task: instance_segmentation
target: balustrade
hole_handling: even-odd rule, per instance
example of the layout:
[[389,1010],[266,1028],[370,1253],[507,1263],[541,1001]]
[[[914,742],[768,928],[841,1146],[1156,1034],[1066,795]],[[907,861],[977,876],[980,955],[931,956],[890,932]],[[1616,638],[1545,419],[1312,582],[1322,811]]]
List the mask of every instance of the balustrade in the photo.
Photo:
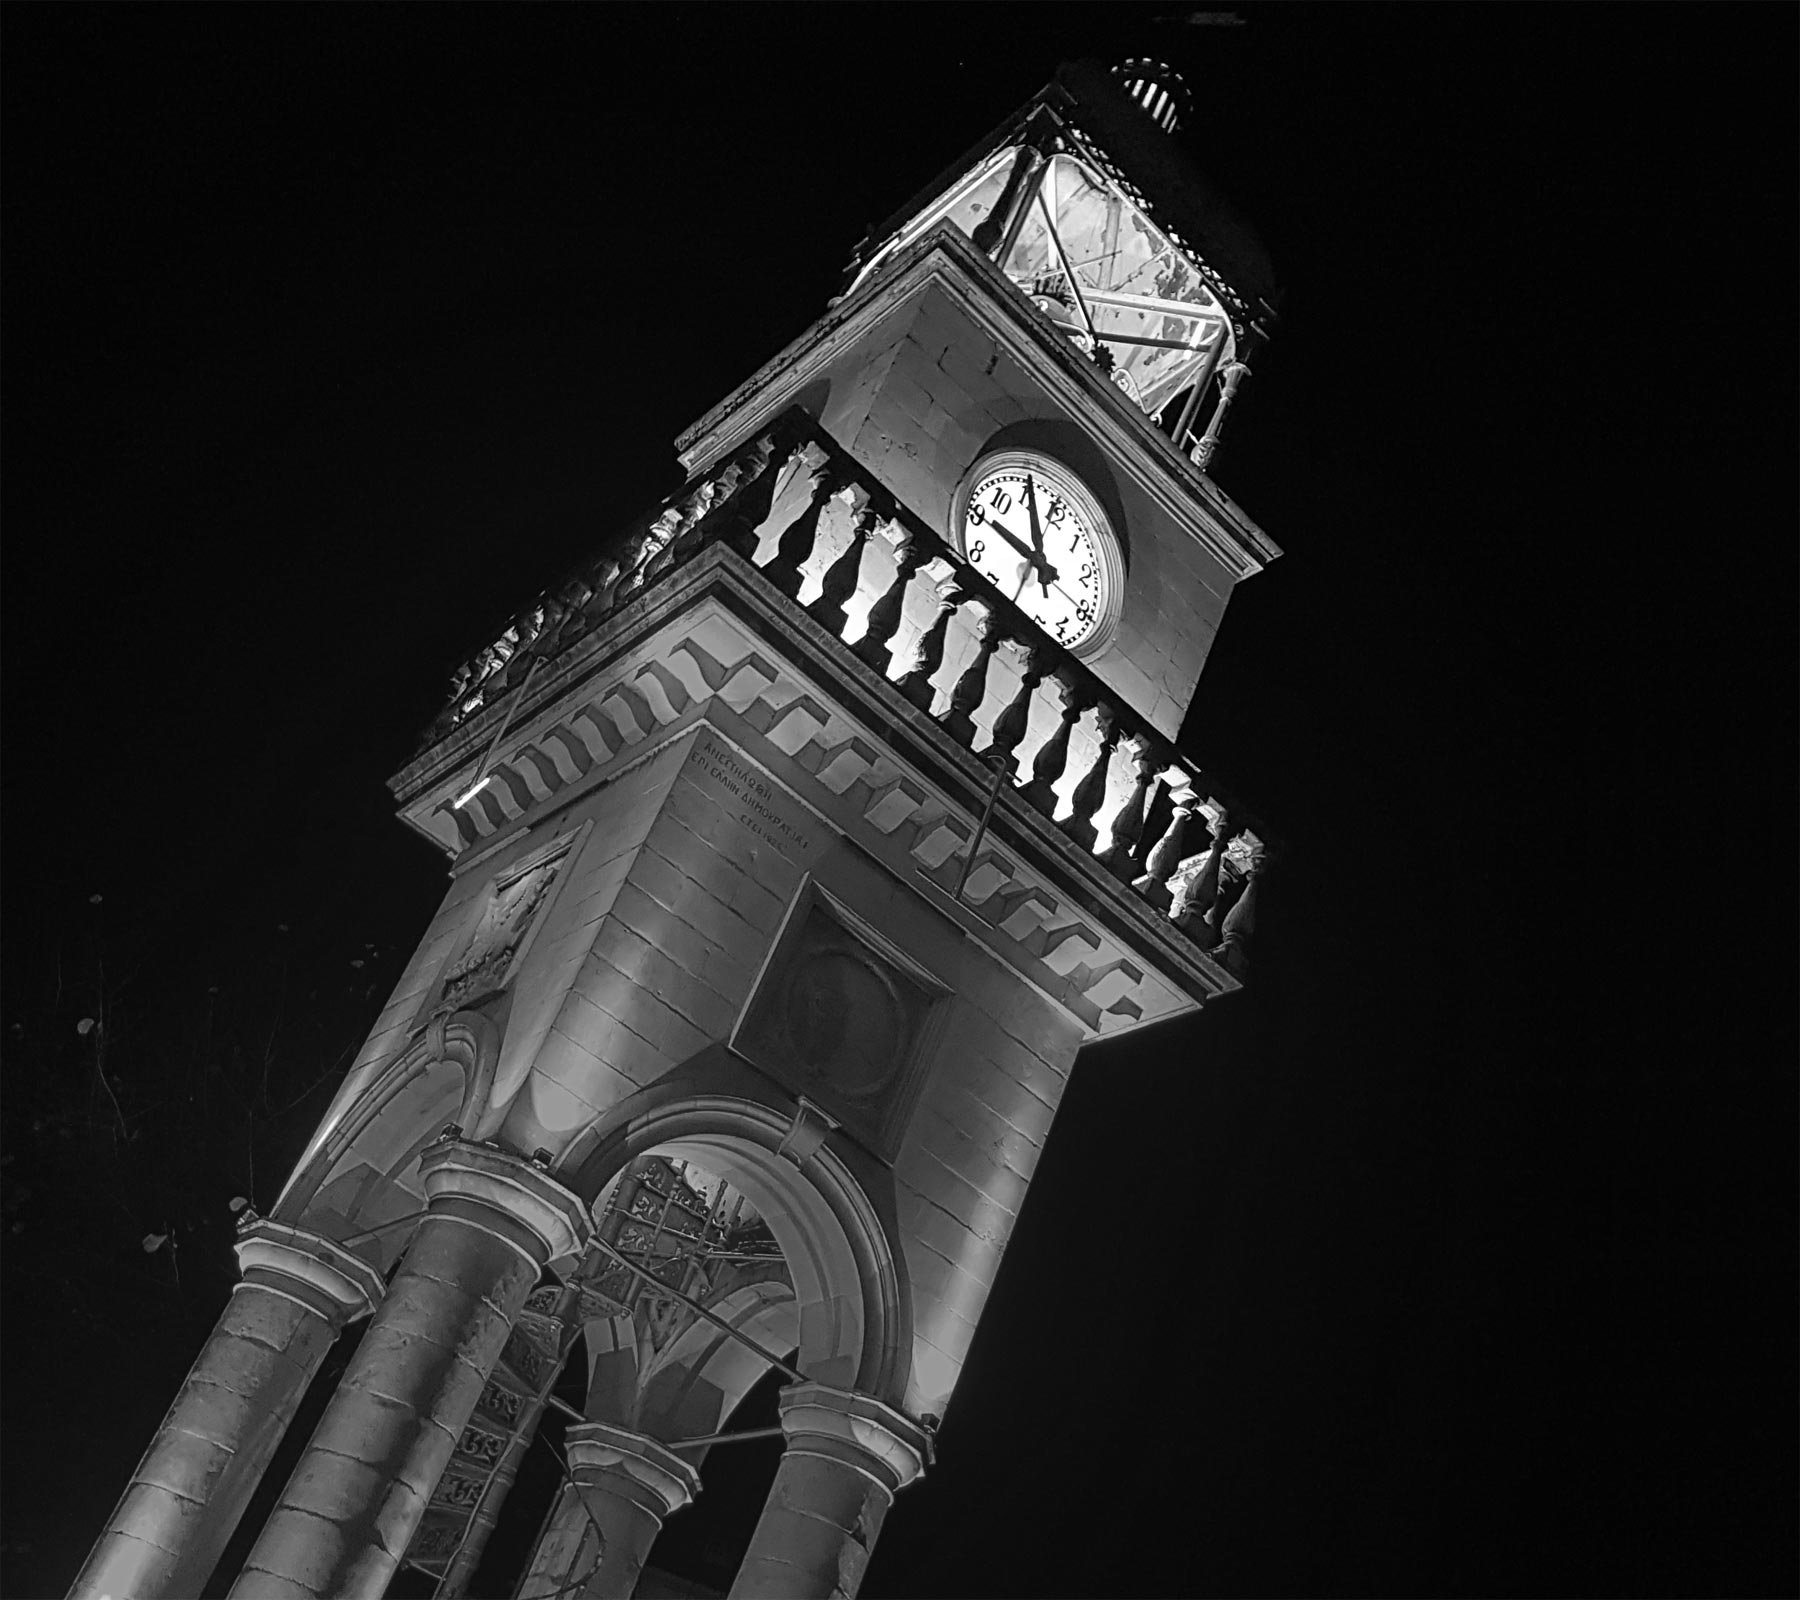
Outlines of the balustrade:
[[[628,533],[616,548],[537,601],[455,676],[451,704],[426,736],[432,743],[521,683],[534,660],[548,659],[714,543],[733,549],[969,753],[1006,762],[1016,794],[1152,908],[1238,974],[1244,970],[1266,846],[1255,829],[1230,827],[1225,803],[1205,796],[1215,788],[1078,660],[1047,636],[933,530],[916,518],[809,417],[790,413]],[[1213,834],[1208,849],[1184,856],[1189,826],[1199,814]]]

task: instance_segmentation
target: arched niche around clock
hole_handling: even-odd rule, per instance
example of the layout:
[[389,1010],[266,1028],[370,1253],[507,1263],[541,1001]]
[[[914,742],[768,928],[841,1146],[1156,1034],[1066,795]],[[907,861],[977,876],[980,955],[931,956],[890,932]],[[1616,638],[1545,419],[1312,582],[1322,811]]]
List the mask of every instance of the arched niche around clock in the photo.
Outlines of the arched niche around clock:
[[1085,431],[1069,420],[1057,418],[1027,418],[1007,425],[992,434],[962,467],[964,473],[979,460],[1007,450],[1036,450],[1056,458],[1081,479],[1098,504],[1117,539],[1125,577],[1129,576],[1132,560],[1131,531],[1116,479],[1105,457]]

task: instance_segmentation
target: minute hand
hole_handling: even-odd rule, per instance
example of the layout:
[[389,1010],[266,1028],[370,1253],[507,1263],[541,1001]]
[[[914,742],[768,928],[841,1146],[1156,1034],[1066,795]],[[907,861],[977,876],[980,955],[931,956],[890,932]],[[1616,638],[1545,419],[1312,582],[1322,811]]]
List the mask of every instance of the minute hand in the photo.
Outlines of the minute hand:
[[1026,474],[1026,498],[1032,539],[1041,589],[1047,599],[1051,580],[1058,574],[1047,561],[1042,532],[1035,501],[1035,491],[1032,476]]

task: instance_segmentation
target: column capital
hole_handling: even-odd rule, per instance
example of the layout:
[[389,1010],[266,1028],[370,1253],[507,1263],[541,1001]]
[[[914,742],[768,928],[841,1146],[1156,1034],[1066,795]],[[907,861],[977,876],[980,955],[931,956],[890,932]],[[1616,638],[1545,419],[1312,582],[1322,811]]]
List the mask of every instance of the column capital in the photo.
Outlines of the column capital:
[[241,1230],[235,1247],[243,1284],[253,1285],[298,1301],[336,1327],[374,1311],[386,1291],[383,1276],[376,1268],[326,1236],[261,1217]]
[[874,1398],[812,1381],[784,1388],[779,1397],[780,1420],[790,1454],[815,1454],[861,1471],[892,1494],[923,1475],[929,1440],[925,1429],[910,1418]]
[[427,1147],[420,1160],[420,1171],[432,1215],[456,1219],[487,1232],[518,1249],[539,1269],[552,1260],[580,1252],[592,1228],[587,1206],[541,1167],[499,1147],[448,1138]]
[[609,1475],[615,1485],[620,1477],[626,1478],[639,1493],[633,1496],[660,1520],[692,1502],[700,1490],[700,1476],[696,1468],[655,1439],[604,1423],[590,1422],[570,1426],[565,1435],[565,1451],[573,1480],[578,1488],[595,1487]]

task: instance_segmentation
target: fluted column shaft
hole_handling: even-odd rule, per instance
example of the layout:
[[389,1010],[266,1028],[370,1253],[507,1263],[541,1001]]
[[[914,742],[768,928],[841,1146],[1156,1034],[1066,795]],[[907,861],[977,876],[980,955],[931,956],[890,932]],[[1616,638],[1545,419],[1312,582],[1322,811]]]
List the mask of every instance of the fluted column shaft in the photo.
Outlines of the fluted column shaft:
[[814,1383],[803,1383],[783,1391],[780,1404],[786,1448],[762,1515],[729,1595],[737,1600],[854,1600],[893,1495],[922,1474],[928,1438],[918,1424],[877,1400]]
[[666,1517],[690,1503],[700,1490],[697,1470],[653,1438],[606,1424],[588,1423],[570,1427],[564,1442],[572,1484],[566,1487],[538,1544],[520,1592],[526,1596],[555,1593],[571,1600],[631,1600],[643,1566]]
[[589,1221],[579,1200],[544,1172],[514,1155],[488,1147],[447,1140],[427,1150],[420,1166],[430,1204],[380,1308],[230,1594],[237,1600],[380,1596],[394,1572],[523,1305],[547,1261],[575,1250],[585,1241]]
[[347,1321],[371,1311],[383,1296],[383,1279],[374,1268],[321,1235],[261,1219],[244,1230],[237,1246],[242,1276],[71,1591],[72,1600],[144,1600],[197,1594],[210,1575],[327,1351]]

